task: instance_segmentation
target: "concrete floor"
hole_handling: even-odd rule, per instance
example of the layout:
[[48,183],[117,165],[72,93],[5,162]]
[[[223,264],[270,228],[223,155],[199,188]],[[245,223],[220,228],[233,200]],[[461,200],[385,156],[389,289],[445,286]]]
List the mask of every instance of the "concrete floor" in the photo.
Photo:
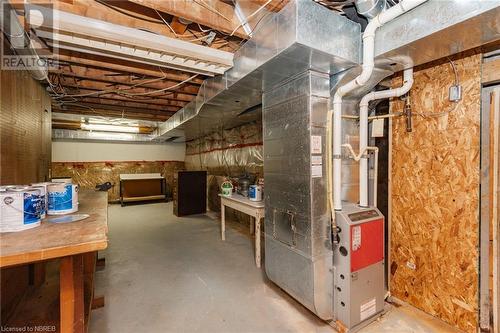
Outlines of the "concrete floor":
[[[106,257],[106,269],[96,275],[96,294],[105,296],[106,307],[92,311],[90,332],[100,333],[111,332],[330,332],[335,331],[278,288],[266,278],[264,271],[254,265],[253,244],[246,229],[230,223],[227,228],[225,243],[220,240],[219,223],[205,216],[178,218],[173,215],[171,202],[121,207],[113,204],[109,208],[109,248],[99,255]],[[458,332],[443,323],[410,308],[403,306],[392,310],[378,321],[363,329],[362,333],[389,332]]]

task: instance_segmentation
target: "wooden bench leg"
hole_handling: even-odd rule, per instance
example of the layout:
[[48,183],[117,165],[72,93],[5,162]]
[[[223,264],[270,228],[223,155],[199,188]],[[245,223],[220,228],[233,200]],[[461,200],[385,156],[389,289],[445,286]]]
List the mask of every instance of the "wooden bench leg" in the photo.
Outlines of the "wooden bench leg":
[[224,204],[221,203],[221,237],[224,242],[225,239],[225,208]]
[[261,219],[262,218],[259,217],[255,218],[255,248],[256,253],[255,255],[256,265],[259,269],[261,266],[261,244],[260,246],[261,240],[260,228],[261,226]]
[[73,256],[65,257],[61,258],[60,267],[60,325],[62,333],[84,333],[84,300],[83,277],[84,267],[82,255],[75,255]]

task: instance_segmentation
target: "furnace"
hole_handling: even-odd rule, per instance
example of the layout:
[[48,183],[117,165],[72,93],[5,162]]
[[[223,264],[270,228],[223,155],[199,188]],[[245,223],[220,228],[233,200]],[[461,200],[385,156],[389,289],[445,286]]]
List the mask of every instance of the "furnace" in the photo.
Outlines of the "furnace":
[[343,210],[336,214],[336,218],[338,230],[337,236],[338,246],[334,253],[333,259],[334,267],[334,307],[336,318],[346,326],[352,328],[376,318],[384,309],[385,288],[384,275],[384,217],[377,208],[363,208],[353,204],[344,205]]

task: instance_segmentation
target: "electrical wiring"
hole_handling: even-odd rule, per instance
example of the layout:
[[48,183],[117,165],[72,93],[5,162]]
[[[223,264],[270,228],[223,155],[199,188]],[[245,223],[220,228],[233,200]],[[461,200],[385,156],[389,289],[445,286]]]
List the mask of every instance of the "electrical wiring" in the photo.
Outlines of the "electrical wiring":
[[[146,82],[142,82],[131,86],[124,89],[118,88],[120,89],[112,89],[96,91],[90,93],[80,94],[64,95],[64,97],[59,97],[57,98],[78,97],[84,97],[114,93],[130,96],[145,96],[154,94],[170,90],[182,85],[190,81],[199,75],[195,74],[187,79],[172,86],[167,87],[162,89],[155,90],[142,93],[127,93],[126,91],[140,86],[146,84]],[[160,79],[165,79],[163,78],[152,79],[156,81]]]
[[[96,95],[100,94],[103,92],[111,92],[114,90],[121,90],[123,89],[112,89],[110,90],[103,90],[85,94],[66,95],[65,97],[84,97]],[[163,80],[166,78],[165,76],[161,78],[157,78],[138,83],[131,86],[123,90],[128,90],[142,86],[145,84],[151,83]]]
[[[269,0],[251,14],[247,16],[245,20],[242,22],[235,28],[234,29],[229,36],[233,36],[236,31],[242,26],[248,23],[252,18],[254,16],[257,14],[274,0]],[[251,31],[250,34],[252,33]]]
[[454,72],[455,78],[455,85],[459,85],[459,80],[458,73],[455,63],[448,57],[449,62],[451,65]]
[[[154,10],[164,23],[174,35],[175,37],[180,39],[183,38],[188,37],[184,34],[180,35],[181,34],[177,34],[173,28],[171,26],[155,8],[153,8]],[[184,41],[191,42],[207,39],[205,38],[208,38],[208,35],[206,35],[204,36],[195,38],[195,39],[186,40]],[[190,33],[196,36],[194,33],[189,30]]]
[[199,75],[197,73],[189,78],[172,86],[161,89],[154,91],[147,92],[141,93],[126,93],[127,95],[132,96],[142,96],[149,95],[170,90],[175,88],[193,79]]

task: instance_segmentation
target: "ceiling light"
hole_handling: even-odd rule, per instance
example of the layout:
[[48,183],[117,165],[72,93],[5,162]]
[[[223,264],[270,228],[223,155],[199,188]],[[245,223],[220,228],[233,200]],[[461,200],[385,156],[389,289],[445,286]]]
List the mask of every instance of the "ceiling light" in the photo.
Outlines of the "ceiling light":
[[[208,47],[157,34],[65,12],[29,4],[25,6],[30,13],[28,16],[30,24],[40,37],[57,42],[60,48],[81,48],[81,52],[110,54],[107,56],[123,57],[129,60],[153,64],[207,75],[222,74],[233,66],[233,53],[223,51]],[[47,17],[52,20],[43,20]]]
[[92,131],[116,132],[129,133],[139,133],[139,127],[122,126],[116,125],[97,124],[93,124],[81,123],[81,129]]
[[89,132],[88,137],[92,139],[107,140],[132,141],[135,137],[134,134],[124,133],[119,133],[99,132]]

